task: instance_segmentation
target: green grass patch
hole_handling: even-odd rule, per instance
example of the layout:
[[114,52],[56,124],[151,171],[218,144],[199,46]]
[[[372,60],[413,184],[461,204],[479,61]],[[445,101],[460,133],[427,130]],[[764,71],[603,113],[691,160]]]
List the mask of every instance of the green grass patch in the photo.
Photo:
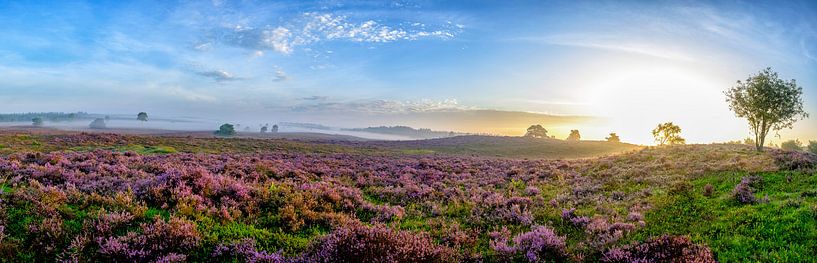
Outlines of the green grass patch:
[[[709,175],[692,182],[693,191],[686,195],[665,195],[658,200],[654,209],[646,215],[647,226],[634,234],[629,240],[644,240],[652,236],[658,236],[663,234],[688,235],[696,242],[707,244],[720,262],[798,262],[811,261],[817,254],[817,197],[809,194],[817,184],[817,175],[792,172],[759,173],[764,178],[764,182],[755,193],[758,198],[769,197],[769,201],[755,204],[741,204],[733,200],[731,191],[746,173],[724,173]],[[703,196],[703,186],[711,183],[715,193],[710,197]]]

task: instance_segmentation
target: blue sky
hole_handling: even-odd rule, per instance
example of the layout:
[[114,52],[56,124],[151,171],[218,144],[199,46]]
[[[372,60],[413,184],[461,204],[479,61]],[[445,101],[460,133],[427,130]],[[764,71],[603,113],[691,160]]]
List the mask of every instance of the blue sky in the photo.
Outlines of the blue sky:
[[[478,113],[482,110],[599,117],[592,123],[551,123],[552,131],[559,136],[574,127],[583,128],[583,137],[599,139],[611,131],[618,131],[624,139],[649,144],[649,130],[662,120],[679,122],[692,143],[746,138],[746,123],[733,117],[723,100],[722,90],[770,65],[785,78],[795,78],[805,90],[807,111],[817,115],[817,7],[812,1],[705,1],[314,1],[117,1],[105,2],[63,1],[3,1],[0,5],[0,111],[83,111],[107,113],[151,112],[157,115],[205,117],[222,121],[309,121],[341,126],[392,125],[402,124],[440,129],[511,134],[524,132],[524,123],[491,128],[492,117],[486,116],[485,123],[442,121],[427,116],[454,111]],[[781,132],[783,138],[817,139],[817,123],[812,118],[797,124],[794,130]]]

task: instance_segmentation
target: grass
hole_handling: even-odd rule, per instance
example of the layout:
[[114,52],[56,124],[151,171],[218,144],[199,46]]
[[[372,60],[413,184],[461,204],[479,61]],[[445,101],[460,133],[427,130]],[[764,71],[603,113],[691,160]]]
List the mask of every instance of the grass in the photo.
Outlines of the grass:
[[[805,262],[814,260],[813,256],[817,254],[817,198],[814,190],[817,183],[817,174],[811,173],[783,171],[779,172],[760,173],[764,180],[762,187],[755,193],[758,199],[768,195],[769,201],[756,204],[740,204],[732,198],[731,191],[746,173],[720,173],[707,175],[692,182],[693,190],[685,194],[663,196],[657,202],[657,207],[646,215],[647,226],[636,233],[630,239],[643,240],[649,237],[664,234],[689,235],[694,241],[707,244],[720,262]],[[702,188],[709,183],[714,187],[714,194],[710,197],[703,196]]]

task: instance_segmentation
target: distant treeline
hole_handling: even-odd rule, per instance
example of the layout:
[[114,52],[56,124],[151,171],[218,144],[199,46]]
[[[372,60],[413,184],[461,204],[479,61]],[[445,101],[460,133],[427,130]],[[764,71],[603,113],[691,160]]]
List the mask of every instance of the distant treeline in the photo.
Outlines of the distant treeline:
[[368,132],[373,133],[393,135],[403,136],[413,138],[422,139],[426,139],[450,137],[461,135],[467,135],[467,133],[461,133],[450,131],[436,131],[429,129],[422,128],[418,129],[406,126],[380,126],[378,127],[358,128],[348,129],[344,129],[349,131]]
[[45,121],[49,121],[53,122],[60,121],[66,121],[88,119],[92,118],[91,114],[84,112],[69,113],[59,112],[32,112],[28,113],[16,113],[0,114],[0,122],[31,122],[35,118],[39,118]]

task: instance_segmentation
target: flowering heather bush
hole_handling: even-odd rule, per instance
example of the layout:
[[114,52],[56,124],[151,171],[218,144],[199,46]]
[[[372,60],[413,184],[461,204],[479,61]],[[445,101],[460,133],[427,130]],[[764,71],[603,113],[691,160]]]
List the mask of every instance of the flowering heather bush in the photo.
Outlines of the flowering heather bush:
[[256,241],[252,239],[245,239],[229,244],[221,244],[217,246],[212,254],[212,260],[220,262],[233,261],[252,263],[272,263],[287,262],[283,256],[277,253],[271,253],[264,251],[260,251],[256,250]]
[[499,231],[495,231],[490,233],[491,240],[490,245],[491,249],[496,253],[504,260],[511,260],[514,258],[524,259],[530,262],[562,262],[570,260],[570,256],[567,252],[565,238],[557,234],[550,228],[546,226],[534,226],[531,231],[520,234],[513,238],[513,245],[508,244],[510,233],[507,228],[503,228]]
[[520,253],[522,253],[529,262],[534,262],[564,261],[568,259],[568,255],[566,251],[565,238],[557,235],[552,229],[545,226],[534,226],[531,231],[516,236],[513,240],[515,249]]
[[663,236],[651,239],[643,243],[612,249],[603,254],[601,261],[610,263],[619,262],[623,263],[646,262],[692,262],[703,263],[716,262],[711,252],[707,247],[695,244],[686,237],[680,236]]
[[755,197],[754,193],[755,189],[759,187],[762,183],[762,177],[756,176],[748,176],[742,178],[740,183],[736,185],[732,193],[735,200],[743,204],[748,204],[757,203],[759,200]]
[[404,231],[397,231],[381,225],[370,227],[352,225],[339,228],[317,242],[295,261],[300,262],[443,262],[454,261],[455,252],[450,248],[434,244],[431,239],[427,236]]

